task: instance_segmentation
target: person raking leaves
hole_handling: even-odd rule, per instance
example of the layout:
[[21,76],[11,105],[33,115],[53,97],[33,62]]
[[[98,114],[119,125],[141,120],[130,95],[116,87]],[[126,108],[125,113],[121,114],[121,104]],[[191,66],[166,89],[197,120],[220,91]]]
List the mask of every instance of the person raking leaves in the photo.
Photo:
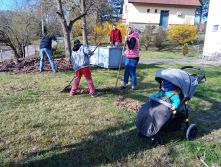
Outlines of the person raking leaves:
[[73,66],[74,71],[75,71],[73,84],[72,84],[70,92],[70,96],[74,96],[79,86],[79,84],[82,76],[83,74],[86,79],[88,84],[89,92],[90,96],[93,97],[95,96],[95,90],[93,82],[89,65],[89,59],[92,54],[93,56],[93,51],[91,51],[87,45],[82,45],[80,41],[81,40],[76,39],[74,42],[74,45],[72,54],[71,59]]

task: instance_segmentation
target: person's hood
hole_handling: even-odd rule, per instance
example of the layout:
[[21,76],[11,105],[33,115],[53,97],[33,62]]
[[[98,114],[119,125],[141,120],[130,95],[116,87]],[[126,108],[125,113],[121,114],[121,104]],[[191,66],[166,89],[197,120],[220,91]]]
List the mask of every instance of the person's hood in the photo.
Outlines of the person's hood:
[[79,44],[75,44],[73,48],[73,51],[78,51],[79,49],[82,45],[81,43],[77,43]]
[[130,37],[133,37],[139,39],[139,33],[137,32],[132,32],[134,33],[130,34]]

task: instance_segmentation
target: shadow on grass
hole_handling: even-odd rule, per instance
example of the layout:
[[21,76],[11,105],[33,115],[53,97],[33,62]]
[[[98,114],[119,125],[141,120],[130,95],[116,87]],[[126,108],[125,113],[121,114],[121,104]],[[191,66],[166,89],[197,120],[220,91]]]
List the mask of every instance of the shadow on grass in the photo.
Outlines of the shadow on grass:
[[[210,104],[210,107],[205,109],[200,106],[196,106],[192,109],[195,110],[191,113],[192,119],[197,122],[202,129],[201,130],[199,135],[203,136],[208,134],[215,130],[217,130],[221,128],[221,101],[218,99],[214,99],[213,97],[209,97],[205,95],[202,93],[197,93],[195,94],[197,98],[202,99],[203,102],[206,103]],[[209,90],[207,91],[211,91],[213,90]]]
[[[140,153],[146,150],[151,149],[147,138],[140,138],[137,136],[137,132],[134,126],[134,122],[131,123],[123,125],[113,127],[99,131],[96,131],[92,133],[86,138],[82,140],[78,143],[61,146],[54,147],[50,149],[37,151],[37,152],[27,155],[27,157],[24,161],[20,163],[16,162],[12,162],[9,166],[26,167],[58,167],[62,166],[67,167],[71,166],[75,167],[88,166],[101,166],[107,164],[116,164],[120,163],[122,164],[127,163],[129,157],[134,160],[138,155]],[[180,134],[174,134],[172,139],[179,140]],[[165,144],[171,140],[170,136],[165,140]],[[157,167],[157,165],[161,166],[164,164],[157,164],[160,162],[155,162]]]
[[134,122],[130,122],[132,123],[117,126],[106,129],[100,131],[96,131],[90,134],[86,138],[81,140],[81,142],[60,147],[56,147],[46,150],[41,150],[33,154],[28,155],[25,161],[21,163],[11,163],[12,166],[42,167],[69,166],[74,166],[78,167],[83,166],[99,166],[110,163],[117,163],[118,161],[122,161],[126,160],[129,156],[135,158],[138,153],[142,151],[146,150],[150,148],[149,144],[147,143],[147,139],[141,139],[137,137],[136,129],[134,127]]

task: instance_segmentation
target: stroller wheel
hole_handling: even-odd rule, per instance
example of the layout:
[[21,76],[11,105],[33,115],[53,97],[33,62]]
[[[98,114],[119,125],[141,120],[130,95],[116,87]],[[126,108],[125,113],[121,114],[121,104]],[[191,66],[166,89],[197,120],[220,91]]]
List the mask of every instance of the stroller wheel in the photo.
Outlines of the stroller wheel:
[[198,130],[195,124],[192,124],[187,128],[186,133],[186,139],[188,140],[192,140],[196,138],[198,131]]
[[143,135],[140,131],[138,134],[138,137],[143,138],[147,138],[147,136]]
[[160,138],[158,137],[151,137],[150,140],[150,144],[152,147],[156,147],[162,144],[162,142]]

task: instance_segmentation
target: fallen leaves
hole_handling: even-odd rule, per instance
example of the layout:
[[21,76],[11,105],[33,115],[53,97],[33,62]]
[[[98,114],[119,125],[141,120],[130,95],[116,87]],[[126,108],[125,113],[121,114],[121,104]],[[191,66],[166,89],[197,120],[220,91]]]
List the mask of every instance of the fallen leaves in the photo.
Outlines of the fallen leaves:
[[[10,72],[21,73],[25,73],[38,72],[39,70],[40,59],[38,58],[26,58],[24,59],[20,59],[17,65],[16,63],[15,65],[14,61],[10,60],[6,61],[0,63],[0,72]],[[55,59],[54,61],[57,66],[57,70],[60,71],[66,71],[70,69],[72,69],[72,65],[69,61],[64,58],[58,58],[60,59]],[[48,60],[45,60],[45,71],[50,71],[51,69],[50,64]]]

